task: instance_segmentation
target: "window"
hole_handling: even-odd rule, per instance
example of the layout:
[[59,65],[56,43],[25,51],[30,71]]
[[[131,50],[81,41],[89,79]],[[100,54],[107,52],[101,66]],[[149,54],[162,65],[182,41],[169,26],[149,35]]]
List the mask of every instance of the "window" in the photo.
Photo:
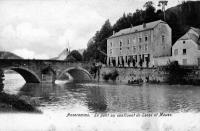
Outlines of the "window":
[[136,39],[134,37],[132,41],[133,41],[133,45],[134,44],[136,43]]
[[139,41],[140,44],[142,42],[142,38],[140,36]]
[[149,37],[145,36],[145,42],[147,42],[148,38]]
[[112,49],[110,49],[110,54],[112,54]]
[[143,46],[139,45],[139,49],[141,52],[142,47]]
[[120,41],[120,48],[122,45],[122,41]]
[[187,65],[187,59],[183,59],[183,61],[182,59],[183,65]]
[[149,50],[148,49],[147,43],[145,46],[145,51]]
[[176,49],[175,48],[174,53],[175,56],[178,55],[178,49]]
[[133,47],[133,51],[135,54],[136,50],[136,47],[134,45]]
[[185,41],[183,41],[183,44],[185,44]]
[[186,55],[186,49],[183,49],[183,55]]
[[163,44],[165,40],[165,36],[163,34],[162,36],[162,42]]
[[112,41],[110,44],[111,48],[112,46]]
[[130,44],[130,39],[128,39],[127,43]]

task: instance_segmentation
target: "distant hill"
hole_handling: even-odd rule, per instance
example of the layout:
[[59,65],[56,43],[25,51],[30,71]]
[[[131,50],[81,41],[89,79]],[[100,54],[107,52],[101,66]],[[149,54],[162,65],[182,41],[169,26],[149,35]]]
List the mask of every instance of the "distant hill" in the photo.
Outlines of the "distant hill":
[[0,59],[24,59],[21,57],[16,55],[16,54],[9,52],[0,51]]

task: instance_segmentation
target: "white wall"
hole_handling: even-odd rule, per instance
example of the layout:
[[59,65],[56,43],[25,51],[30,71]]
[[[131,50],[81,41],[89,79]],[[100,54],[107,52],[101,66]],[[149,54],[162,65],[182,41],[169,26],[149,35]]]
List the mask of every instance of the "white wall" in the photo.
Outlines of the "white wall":
[[173,58],[170,56],[166,57],[163,57],[153,58],[153,64],[155,67],[158,66],[164,66],[168,64],[169,64],[169,62],[173,61]]
[[[198,60],[196,59],[200,58],[200,51],[198,49],[198,44],[197,44],[192,40],[178,40],[174,45],[172,48],[172,55],[174,60],[179,61],[177,62],[181,65],[183,65],[183,59],[187,59],[187,65],[198,65]],[[175,55],[174,53],[175,49],[178,49],[178,55]],[[186,55],[183,55],[183,49],[186,49]],[[185,41],[185,43],[182,42]]]
[[[169,25],[162,23],[161,23],[157,25],[155,29],[154,27],[154,34],[153,47],[154,45],[153,49],[154,49],[152,53],[154,54],[154,57],[162,57],[171,56],[172,39],[171,27],[170,29]],[[162,36],[164,36],[164,43],[162,40]]]

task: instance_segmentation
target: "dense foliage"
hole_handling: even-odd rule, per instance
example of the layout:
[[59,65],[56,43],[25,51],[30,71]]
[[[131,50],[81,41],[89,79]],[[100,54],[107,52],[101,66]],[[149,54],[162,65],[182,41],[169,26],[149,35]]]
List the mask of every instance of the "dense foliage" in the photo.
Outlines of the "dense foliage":
[[66,60],[69,61],[82,61],[82,55],[78,52],[80,51],[74,50],[73,51],[72,50],[68,56],[67,56]]
[[105,52],[106,54],[107,50],[107,38],[112,35],[112,27],[108,19],[104,24],[100,30],[101,31],[97,31],[95,35],[88,43],[87,51],[86,49],[83,53],[84,59],[86,61],[94,60],[94,59],[102,62],[105,63],[106,57],[106,55],[100,52]]
[[186,1],[188,2],[183,1],[182,4],[179,5],[168,9],[166,12],[166,22],[169,24],[172,29],[172,38],[173,44],[174,44],[176,40],[186,33],[190,27],[193,27],[200,28],[200,13],[199,15],[200,9],[200,1]]
[[166,70],[166,71],[168,74],[167,82],[170,84],[183,84],[187,83],[187,79],[188,79],[190,72],[191,74],[191,69],[188,69],[179,65],[177,61],[174,61],[167,65]]
[[117,81],[116,80],[119,75],[118,71],[117,70],[113,70],[113,71],[106,73],[104,72],[102,75],[103,79],[106,81],[110,80],[109,79],[113,81]]
[[[100,30],[101,31],[97,31],[93,38],[88,42],[88,46],[86,50],[84,51],[83,55],[83,59],[86,61],[96,60],[105,63],[106,57],[105,53],[107,52],[106,48],[106,38],[107,38],[112,35],[113,31],[117,32],[122,29],[129,28],[132,26],[134,26],[158,20],[162,20],[164,19],[162,10],[156,10],[152,1],[149,1],[144,4],[143,9],[138,9],[133,13],[123,14],[123,16],[117,20],[115,24],[112,27],[108,19],[106,21]],[[176,40],[182,36],[191,26],[195,27],[200,28],[200,13],[199,15],[200,9],[200,2],[198,1],[187,1],[189,2],[184,2],[181,4],[177,6],[170,8],[166,11],[166,21],[172,29],[172,44],[174,44]]]

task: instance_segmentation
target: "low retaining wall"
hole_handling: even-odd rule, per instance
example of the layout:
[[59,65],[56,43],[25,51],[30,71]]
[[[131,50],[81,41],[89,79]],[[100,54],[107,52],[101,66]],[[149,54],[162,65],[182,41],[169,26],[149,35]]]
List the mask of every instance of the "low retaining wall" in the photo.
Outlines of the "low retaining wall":
[[[103,76],[105,74],[107,74],[114,71],[114,70],[118,70],[117,71],[119,75],[116,79],[116,82],[120,82],[127,83],[129,79],[130,80],[143,79],[141,80],[145,81],[149,80],[149,82],[167,82],[168,74],[163,68],[138,68],[122,67],[124,68],[119,67],[115,68],[111,67],[102,67],[100,71],[100,81],[104,81]],[[191,84],[198,82],[200,82],[200,69],[192,69],[192,72],[188,75],[189,76],[185,79],[190,81],[192,80]]]
[[127,83],[129,79],[130,80],[141,79],[144,81],[147,81],[145,80],[149,79],[149,81],[154,81],[165,82],[166,80],[166,74],[167,76],[166,72],[163,71],[159,69],[155,68],[127,68],[129,67],[122,68],[104,67],[102,69],[101,67],[100,76],[100,80],[104,81],[103,78],[103,74],[107,74],[112,71],[117,70],[117,71],[119,75],[116,80],[118,82],[123,82]]

